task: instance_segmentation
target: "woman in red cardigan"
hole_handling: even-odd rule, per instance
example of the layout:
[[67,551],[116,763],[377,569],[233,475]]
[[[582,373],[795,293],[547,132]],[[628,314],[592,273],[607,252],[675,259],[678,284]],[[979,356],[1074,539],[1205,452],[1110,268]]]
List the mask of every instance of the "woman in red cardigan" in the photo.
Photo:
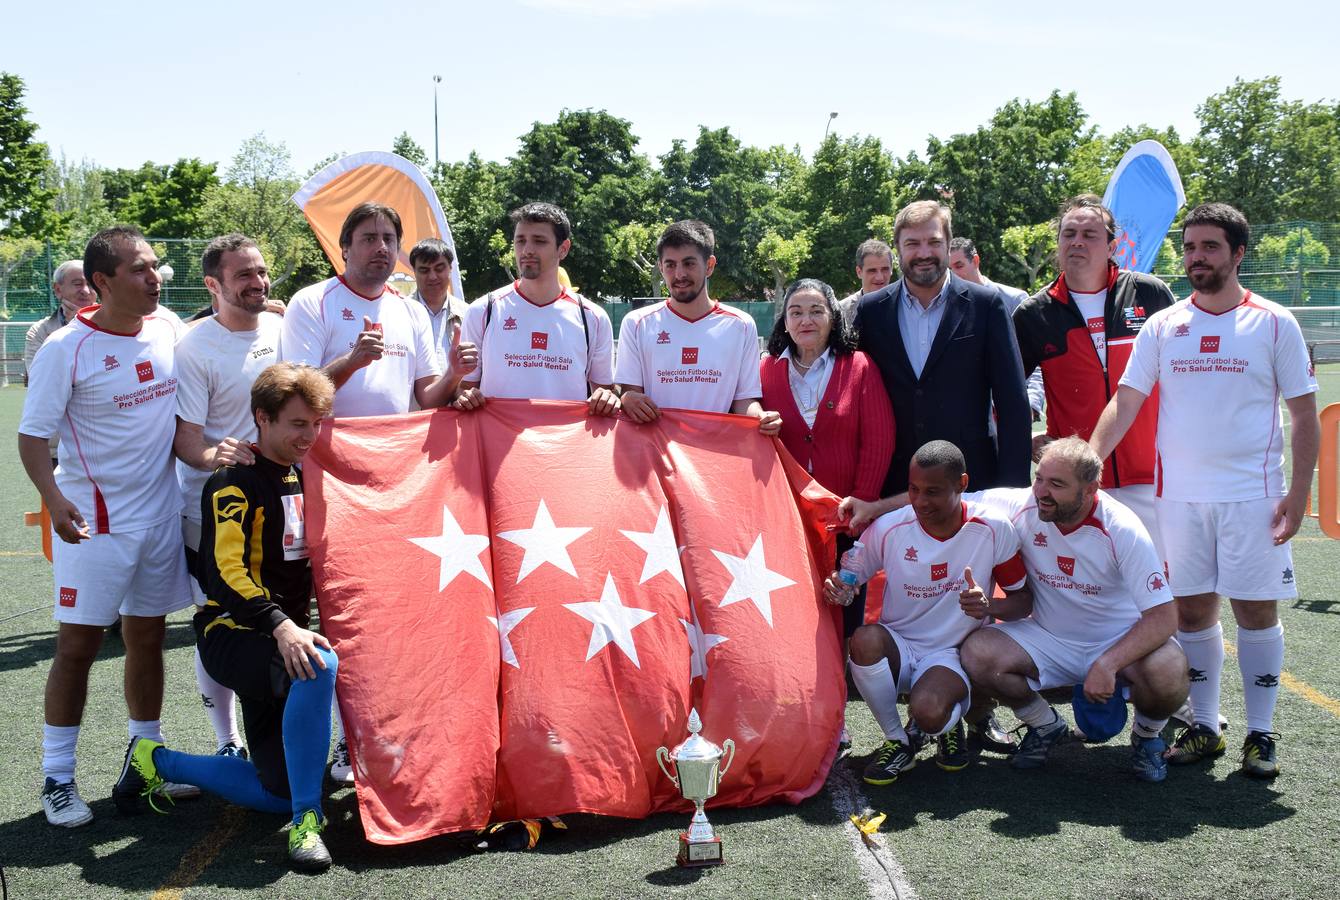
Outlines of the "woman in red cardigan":
[[[893,453],[895,432],[891,405],[877,367],[864,353],[855,350],[856,342],[837,309],[834,290],[822,281],[807,278],[794,282],[786,292],[779,317],[768,340],[768,355],[760,362],[764,408],[782,413],[780,438],[787,450],[822,486],[840,497],[851,496],[868,501],[878,498]],[[844,630],[848,638],[864,618],[864,594],[844,610]],[[839,538],[839,554],[852,544],[843,534]]]

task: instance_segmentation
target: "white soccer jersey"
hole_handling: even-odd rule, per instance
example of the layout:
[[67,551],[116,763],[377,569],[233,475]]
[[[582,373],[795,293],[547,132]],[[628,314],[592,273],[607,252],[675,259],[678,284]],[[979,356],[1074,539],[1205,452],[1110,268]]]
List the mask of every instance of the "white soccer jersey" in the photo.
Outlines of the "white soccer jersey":
[[[203,427],[205,446],[215,446],[227,436],[250,442],[256,439],[257,433],[251,411],[250,392],[255,380],[263,370],[277,361],[282,318],[275,313],[261,312],[256,331],[231,332],[213,317],[203,320],[182,337],[175,348],[178,380],[177,415],[185,422]],[[178,460],[177,473],[182,493],[184,515],[197,523],[201,518],[201,491],[212,472],[196,469]]]
[[963,527],[952,537],[943,541],[928,534],[919,524],[910,505],[884,515],[871,524],[860,538],[865,547],[857,574],[863,583],[883,568],[887,577],[880,622],[898,633],[921,654],[956,647],[983,622],[966,615],[959,605],[959,595],[966,587],[965,568],[972,567],[975,582],[989,595],[992,579],[1008,591],[1022,586],[1026,578],[1017,535],[1004,517],[981,504],[963,502]]
[[293,297],[284,316],[279,349],[279,359],[323,367],[352,350],[364,328],[364,317],[370,318],[383,334],[384,356],[355,371],[336,391],[332,413],[338,417],[388,415],[408,412],[416,380],[443,374],[433,343],[427,313],[419,302],[408,300],[387,286],[379,297],[367,298],[353,291],[339,276],[304,288]]
[[616,379],[620,384],[641,385],[643,391],[658,407],[728,412],[735,401],[758,399],[762,396],[757,328],[751,316],[719,303],[702,318],[691,321],[679,314],[668,300],[627,313],[621,324]]
[[1318,388],[1299,326],[1293,316],[1281,306],[1249,292],[1240,305],[1217,316],[1196,305],[1194,295],[1151,316],[1137,337],[1130,360],[1120,382],[1147,395],[1159,385],[1159,427],[1157,433],[1156,490],[1159,497],[1189,502],[1227,502],[1284,496],[1282,420],[1278,401],[1316,392]]
[[137,334],[121,334],[105,330],[92,323],[85,312],[50,337],[35,356],[18,433],[46,439],[59,434],[57,484],[63,495],[78,507],[91,533],[122,533],[146,529],[180,514],[181,498],[173,469],[177,379],[174,358],[175,332],[170,322],[157,315],[146,316]]
[[1034,598],[1032,616],[1047,632],[1068,640],[1093,644],[1109,641],[1126,633],[1145,610],[1173,600],[1161,561],[1145,528],[1135,513],[1100,490],[1092,514],[1073,530],[1065,533],[1053,523],[1040,521],[1033,492],[1026,488],[997,488],[973,494],[985,506],[1007,516],[1016,531],[1028,572],[1029,586]]
[[478,385],[486,397],[585,401],[590,395],[589,385],[608,385],[612,383],[613,328],[607,313],[594,303],[566,290],[553,302],[540,306],[526,298],[517,283],[471,302],[464,321],[462,341],[473,342],[480,350],[481,366],[464,376],[464,380]]

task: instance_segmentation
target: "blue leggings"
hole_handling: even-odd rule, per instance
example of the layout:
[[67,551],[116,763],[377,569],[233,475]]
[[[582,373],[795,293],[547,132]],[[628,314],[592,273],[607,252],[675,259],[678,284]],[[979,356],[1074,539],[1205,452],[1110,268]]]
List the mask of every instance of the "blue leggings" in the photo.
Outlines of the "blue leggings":
[[316,678],[292,681],[283,712],[283,746],[291,799],[282,797],[265,788],[252,762],[237,757],[197,756],[161,748],[154,750],[153,759],[160,775],[169,781],[197,786],[243,807],[274,813],[290,812],[296,824],[307,810],[315,811],[322,818],[321,789],[330,743],[331,714],[338,663],[337,656],[331,651],[317,647],[326,666],[325,670],[313,665]]

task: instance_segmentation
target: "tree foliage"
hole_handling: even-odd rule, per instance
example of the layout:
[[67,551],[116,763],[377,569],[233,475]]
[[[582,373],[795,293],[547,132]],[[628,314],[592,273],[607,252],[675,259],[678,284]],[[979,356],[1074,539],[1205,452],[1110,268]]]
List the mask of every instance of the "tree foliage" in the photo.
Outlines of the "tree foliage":
[[55,224],[53,201],[57,192],[48,184],[49,157],[47,144],[34,140],[38,125],[28,118],[28,110],[23,103],[24,83],[18,76],[0,71],[0,235],[11,239],[46,236]]

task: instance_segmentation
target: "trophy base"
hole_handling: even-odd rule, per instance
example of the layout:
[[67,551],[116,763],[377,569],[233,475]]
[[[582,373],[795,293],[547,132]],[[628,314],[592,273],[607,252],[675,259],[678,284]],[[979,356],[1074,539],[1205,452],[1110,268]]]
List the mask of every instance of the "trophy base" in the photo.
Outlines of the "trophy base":
[[724,862],[722,851],[722,843],[719,837],[704,841],[692,841],[687,833],[681,833],[679,840],[679,851],[676,862],[680,867],[700,867],[720,865]]

